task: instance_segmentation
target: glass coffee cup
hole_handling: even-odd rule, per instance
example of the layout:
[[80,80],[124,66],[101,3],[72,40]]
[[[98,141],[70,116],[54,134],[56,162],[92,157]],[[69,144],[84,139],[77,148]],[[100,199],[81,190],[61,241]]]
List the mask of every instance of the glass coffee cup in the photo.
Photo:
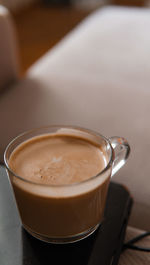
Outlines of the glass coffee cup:
[[[112,176],[125,164],[130,152],[130,147],[127,141],[121,137],[112,137],[108,139],[100,134],[90,130],[72,126],[49,126],[23,133],[10,142],[5,151],[4,158],[6,168],[12,186],[23,227],[33,236],[46,242],[58,244],[75,242],[88,236],[94,232],[99,226],[103,220],[108,188]],[[51,141],[51,146],[48,155],[57,149],[61,146],[61,154],[66,154],[67,147],[65,146],[66,142],[71,149],[69,149],[69,160],[63,162],[63,169],[59,164],[59,177],[55,180],[53,176],[47,177],[53,177],[52,182],[45,180],[41,171],[38,172],[38,179],[33,176],[34,160],[28,169],[27,176],[17,174],[13,167],[11,162],[17,158],[26,170],[26,166],[33,160],[39,159],[43,158],[45,149],[39,149],[48,146]],[[94,168],[93,163],[95,163],[94,159],[95,154],[100,154],[104,163],[102,168],[94,175],[90,175],[86,178],[80,178],[72,182],[63,181],[62,175],[66,172],[68,177],[68,168],[78,177],[83,166],[87,168]],[[55,171],[55,164],[61,160],[60,155],[57,158],[55,153],[50,165],[45,167],[52,176],[51,170]],[[34,156],[31,155],[33,148],[37,148]],[[83,153],[80,147],[85,147],[87,151]],[[75,156],[79,163],[74,166]],[[25,152],[27,152],[26,156],[28,160],[24,159]],[[57,148],[55,148],[54,142],[57,142]],[[59,178],[61,178],[61,182],[58,182]],[[23,159],[19,160],[22,155]],[[90,153],[91,149],[94,153]],[[96,163],[99,164],[99,159]],[[89,160],[87,161],[87,154]],[[59,140],[61,143],[59,146]]]

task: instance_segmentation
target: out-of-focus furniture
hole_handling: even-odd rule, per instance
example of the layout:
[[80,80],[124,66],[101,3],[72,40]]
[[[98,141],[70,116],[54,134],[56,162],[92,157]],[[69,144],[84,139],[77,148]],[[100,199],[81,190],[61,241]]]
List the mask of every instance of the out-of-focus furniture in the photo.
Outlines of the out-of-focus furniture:
[[6,89],[9,85],[11,86],[18,79],[19,75],[19,65],[17,51],[17,45],[15,35],[15,29],[13,25],[13,22],[11,18],[7,9],[2,6],[0,6],[0,91],[5,87]]
[[106,7],[95,12],[86,19],[51,50],[46,54],[29,69],[25,77],[21,79],[18,78],[17,62],[16,55],[16,46],[13,33],[14,29],[10,16],[5,8],[0,8],[0,43],[4,43],[1,47],[0,65],[2,70],[0,72],[0,119],[1,123],[0,138],[0,156],[2,161],[4,149],[11,139],[26,130],[50,124],[72,124],[93,129],[107,136],[119,135],[127,138],[131,146],[131,155],[127,164],[114,178],[115,181],[125,184],[128,187],[134,198],[134,205],[131,217],[130,225],[146,230],[150,229],[150,179],[149,175],[150,167],[149,157],[150,147],[149,141],[150,131],[149,115],[150,111],[150,38],[149,30],[150,26],[150,10],[145,8],[141,9],[133,8]]

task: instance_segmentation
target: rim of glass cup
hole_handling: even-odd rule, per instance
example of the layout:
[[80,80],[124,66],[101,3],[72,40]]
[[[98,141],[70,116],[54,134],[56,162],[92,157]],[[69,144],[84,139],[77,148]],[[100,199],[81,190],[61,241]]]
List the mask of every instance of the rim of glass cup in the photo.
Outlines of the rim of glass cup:
[[[12,175],[21,180],[31,184],[49,187],[68,187],[81,185],[81,184],[89,182],[97,178],[101,175],[105,173],[111,166],[113,162],[112,160],[113,156],[113,149],[110,142],[106,137],[99,133],[93,130],[81,127],[76,126],[64,125],[49,125],[51,126],[46,126],[40,127],[26,131],[20,134],[16,137],[11,140],[7,146],[4,153],[4,163],[7,169]],[[104,169],[97,174],[89,178],[82,181],[69,184],[49,184],[39,183],[32,181],[26,179],[18,175],[9,167],[6,156],[7,156],[7,153],[11,145],[17,141],[20,138],[26,135],[36,132],[40,130],[48,129],[49,128],[58,128],[69,129],[73,129],[91,134],[94,136],[100,137],[104,139],[107,145],[108,144],[110,147],[110,157],[108,162]],[[35,137],[39,135],[36,135],[32,137]]]

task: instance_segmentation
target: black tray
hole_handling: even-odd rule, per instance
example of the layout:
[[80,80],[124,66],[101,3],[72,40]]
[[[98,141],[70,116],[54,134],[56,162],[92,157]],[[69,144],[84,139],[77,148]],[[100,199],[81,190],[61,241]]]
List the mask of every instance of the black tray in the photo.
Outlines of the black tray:
[[13,196],[5,171],[3,168],[0,172],[0,264],[5,265],[53,265],[57,264],[74,265],[113,265],[117,264],[121,251],[124,239],[127,224],[132,204],[132,199],[126,188],[121,185],[111,182],[109,188],[105,212],[105,215],[103,223],[96,232],[89,237],[81,241],[67,245],[54,245],[45,243],[35,239],[26,232],[21,226],[18,215]]

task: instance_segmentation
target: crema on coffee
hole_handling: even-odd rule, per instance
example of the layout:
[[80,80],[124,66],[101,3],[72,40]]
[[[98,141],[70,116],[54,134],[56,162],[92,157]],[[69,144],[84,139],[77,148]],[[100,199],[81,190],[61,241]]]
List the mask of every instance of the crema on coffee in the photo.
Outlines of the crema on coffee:
[[13,152],[9,160],[9,164],[12,169],[17,175],[21,176],[26,179],[37,183],[62,185],[63,184],[70,184],[80,182],[89,178],[96,175],[104,169],[106,163],[105,158],[100,147],[82,138],[60,135],[54,136],[50,136],[46,135],[33,138],[22,144]]

